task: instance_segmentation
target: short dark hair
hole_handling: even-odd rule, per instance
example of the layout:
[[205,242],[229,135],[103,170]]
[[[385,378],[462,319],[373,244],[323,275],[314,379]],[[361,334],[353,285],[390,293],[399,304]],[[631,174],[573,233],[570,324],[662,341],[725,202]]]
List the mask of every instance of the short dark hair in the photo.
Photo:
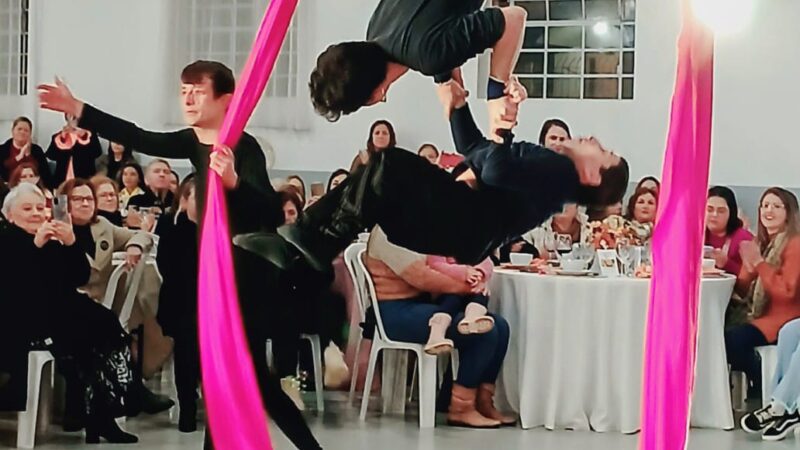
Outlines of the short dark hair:
[[197,84],[202,82],[203,78],[207,77],[211,80],[215,98],[219,97],[226,94],[232,94],[235,89],[235,79],[231,69],[219,62],[214,61],[198,60],[188,65],[182,70],[181,77],[182,83],[193,84]]
[[617,165],[601,170],[601,174],[602,180],[600,186],[592,186],[580,185],[578,191],[576,201],[582,205],[596,207],[603,207],[615,204],[621,202],[625,195],[629,181],[629,166],[627,162],[624,158],[620,157],[620,161]]
[[316,67],[311,74],[309,84],[311,99],[316,111],[330,121],[335,122],[342,116],[356,111],[367,103],[375,90],[386,78],[389,57],[381,47],[371,42],[345,42],[329,46],[318,58]]
[[550,129],[554,126],[560,127],[566,131],[568,138],[572,138],[569,126],[561,119],[553,118],[555,119],[549,119],[544,122],[540,131],[539,139],[538,144],[544,146],[546,137]]
[[[56,194],[70,197],[76,188],[85,186],[89,188],[92,194],[93,199],[95,203],[93,214],[90,223],[96,223],[98,220],[97,198],[95,185],[86,179],[77,178],[64,181],[58,188]],[[67,205],[71,205],[70,201]],[[70,207],[70,213],[72,212]]]
[[723,186],[714,186],[708,190],[708,198],[715,197],[722,198],[727,204],[729,211],[729,218],[726,227],[726,232],[729,236],[743,226],[743,222],[738,215],[739,212],[738,205],[734,192],[730,188]]
[[278,194],[280,195],[281,203],[281,209],[286,203],[290,202],[294,205],[298,212],[298,216],[302,214],[304,209],[304,201],[300,194],[300,193],[296,186],[291,185],[287,185],[278,190]]

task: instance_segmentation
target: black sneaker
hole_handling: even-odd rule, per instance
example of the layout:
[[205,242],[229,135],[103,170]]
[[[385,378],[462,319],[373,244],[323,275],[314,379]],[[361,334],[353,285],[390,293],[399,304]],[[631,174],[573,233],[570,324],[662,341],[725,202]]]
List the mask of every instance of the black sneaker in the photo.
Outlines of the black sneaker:
[[750,413],[745,414],[740,421],[741,428],[748,433],[754,434],[762,432],[778,419],[779,416],[773,416],[770,403],[767,406]]
[[778,441],[783,439],[792,433],[796,428],[800,427],[800,414],[796,413],[789,413],[776,417],[772,425],[767,428],[761,438],[766,441]]

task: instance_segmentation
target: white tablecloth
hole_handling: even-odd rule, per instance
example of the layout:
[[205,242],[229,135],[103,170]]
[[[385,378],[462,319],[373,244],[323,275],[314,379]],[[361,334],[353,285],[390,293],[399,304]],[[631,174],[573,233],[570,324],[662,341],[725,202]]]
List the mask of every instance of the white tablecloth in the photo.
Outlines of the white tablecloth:
[[[511,330],[510,344],[499,381],[498,396],[500,401],[519,413],[523,428],[573,429],[632,433],[639,430],[644,330],[649,290],[649,280],[621,278],[587,278],[548,276],[498,270],[493,277],[490,309],[508,319]],[[701,291],[696,379],[691,418],[691,426],[732,430],[733,422],[724,339],[724,315],[735,281],[732,277],[721,279],[703,279]]]

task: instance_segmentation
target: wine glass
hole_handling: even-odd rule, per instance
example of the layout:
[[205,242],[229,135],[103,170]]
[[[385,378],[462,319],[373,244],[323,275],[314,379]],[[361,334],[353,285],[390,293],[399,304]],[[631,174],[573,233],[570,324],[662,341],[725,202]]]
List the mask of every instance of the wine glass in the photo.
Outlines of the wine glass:
[[572,252],[572,238],[570,235],[562,234],[558,234],[555,236],[556,242],[556,249],[558,254],[562,256],[571,252]]
[[553,233],[546,233],[544,237],[544,246],[548,253],[547,257],[549,261],[550,260],[556,259],[554,256],[557,247],[556,244],[556,235]]
[[633,253],[633,248],[630,244],[628,240],[624,239],[620,239],[617,243],[616,252],[622,266],[622,276],[629,276],[629,266],[632,261]]

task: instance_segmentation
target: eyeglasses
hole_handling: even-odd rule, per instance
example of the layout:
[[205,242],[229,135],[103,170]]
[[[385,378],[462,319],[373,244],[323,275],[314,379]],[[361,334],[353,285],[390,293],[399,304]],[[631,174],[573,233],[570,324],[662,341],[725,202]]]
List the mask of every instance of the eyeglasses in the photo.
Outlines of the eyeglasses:
[[94,203],[94,197],[92,196],[71,196],[70,199],[71,202],[80,204],[84,202],[89,203]]

